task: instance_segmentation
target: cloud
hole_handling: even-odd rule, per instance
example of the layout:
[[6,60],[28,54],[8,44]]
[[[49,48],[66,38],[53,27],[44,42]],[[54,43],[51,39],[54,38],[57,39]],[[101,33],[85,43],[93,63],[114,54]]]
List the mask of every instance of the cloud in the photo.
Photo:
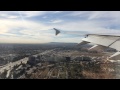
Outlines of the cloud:
[[23,17],[28,18],[38,16],[45,15],[43,14],[50,13],[49,11],[0,11],[0,17],[5,19],[6,18],[15,19],[16,18],[20,18],[20,13]]
[[41,17],[45,19],[49,17],[45,16],[43,17]]
[[[45,42],[49,42],[56,39],[57,41],[56,35],[54,38],[54,31],[49,31],[49,29],[54,28],[54,27],[59,29],[69,31],[86,31],[86,34],[93,33],[107,33],[111,32],[112,33],[114,32],[119,33],[120,31],[115,29],[105,28],[104,29],[104,24],[105,26],[106,22],[90,21],[85,20],[83,21],[65,22],[63,21],[62,23],[58,23],[54,24],[55,23],[49,24],[44,24],[40,22],[38,22],[40,23],[31,21],[25,20],[27,21],[23,22],[20,20],[9,20],[5,19],[3,20],[4,19],[0,20],[0,22],[2,22],[1,26],[0,24],[1,29],[0,34],[4,35],[8,35],[12,38],[13,37],[15,42],[15,39],[18,43],[18,41],[23,42],[27,42],[24,40],[27,40],[35,43],[35,41],[39,43]],[[67,36],[65,36],[61,34],[61,35],[62,36],[58,37],[60,41],[73,42],[71,41],[75,42],[79,41],[77,40],[78,38],[73,36],[67,37],[69,38],[63,38]],[[8,41],[8,39],[6,38],[2,39],[5,41]],[[70,39],[71,37],[75,39]],[[78,34],[80,33],[81,34],[80,32]]]
[[54,13],[62,13],[64,11],[54,11]]
[[8,32],[8,28],[4,25],[1,26],[0,24],[0,34],[4,34],[4,33]]
[[23,23],[21,20],[8,20],[6,19],[2,20],[4,19],[0,20],[1,23],[2,21],[2,24],[0,24],[0,30],[1,28],[0,33],[1,35],[5,35],[4,38],[0,36],[0,37],[2,40],[3,41],[9,42],[12,40],[9,40],[11,38],[8,38],[6,37],[8,36],[12,38],[11,39],[14,39],[13,41],[19,42],[19,40],[23,42],[27,42],[25,40],[31,41],[31,43],[37,40],[39,44],[41,41],[41,43],[44,42],[48,42],[53,38],[49,37],[52,35],[50,34],[49,33],[45,35],[46,32],[43,32],[51,28],[50,26],[43,25],[43,24],[39,22],[39,23],[34,22],[30,21],[27,21]]
[[79,17],[88,17],[95,11],[71,11],[70,13],[69,11],[67,15],[66,13],[66,16],[70,16]]
[[70,13],[66,15],[69,16],[70,16],[78,18],[79,21],[81,19],[91,21],[93,20],[99,22],[103,23],[100,21],[107,22],[106,24],[110,24],[111,25],[118,24],[116,25],[120,24],[120,11],[76,11],[74,12],[68,12]]
[[84,20],[90,20],[103,21],[101,20],[107,21],[111,21],[112,19],[112,21],[117,23],[120,22],[120,11],[72,11],[67,14],[65,15],[68,16],[79,18],[77,19],[79,20],[84,18]]
[[19,18],[19,16],[9,16],[6,18],[14,19]]
[[[36,43],[48,42],[52,41],[52,42],[56,41],[60,41],[60,42],[64,41],[69,42],[80,42],[78,41],[82,38],[78,36],[76,36],[76,37],[72,35],[68,36],[65,33],[63,36],[62,32],[59,36],[55,37],[54,33],[55,32],[49,29],[56,28],[68,31],[73,31],[73,32],[78,34],[79,33],[75,31],[83,31],[87,32],[83,34],[96,33],[112,33],[119,34],[120,32],[120,12],[116,11],[111,11],[113,12],[107,11],[67,11],[68,12],[64,11],[20,11],[21,15],[24,17],[25,17],[23,22],[18,12],[19,11],[3,11],[5,12],[0,12],[0,41],[9,42],[15,42]],[[38,18],[38,16],[47,19],[41,19],[39,18],[39,21],[36,21],[32,19],[33,17],[34,17]],[[53,17],[50,16],[53,15],[56,15],[57,20]],[[31,19],[25,19],[27,18],[31,18]],[[60,13],[61,15],[57,14]],[[82,33],[80,32],[79,32],[80,34]],[[9,38],[7,37],[8,35],[9,37]],[[49,23],[47,22],[50,21]],[[41,23],[44,22],[46,23]]]
[[53,14],[51,15],[61,13],[64,11],[0,11],[0,18],[3,19],[18,19],[22,17],[23,19],[26,18],[30,18],[38,16],[43,16],[43,18],[47,18],[48,17],[43,15],[46,15]]
[[31,17],[40,16],[45,14],[49,12],[47,11],[19,11],[19,13],[20,13],[25,17]]
[[16,14],[13,12],[12,14],[9,10],[8,12],[6,11],[7,12],[4,11],[2,12],[0,12],[0,18],[5,19],[14,19],[19,18],[19,17],[16,12]]
[[59,24],[53,25],[54,27],[62,30],[71,31],[77,33],[76,31],[82,31],[77,34],[81,34],[83,30],[84,31],[87,32],[83,34],[89,34],[91,33],[96,34],[94,33],[101,34],[118,34],[116,35],[120,34],[120,28],[116,29],[117,28],[109,28],[109,27],[114,25],[117,24],[111,21],[111,22],[108,20],[103,21],[105,20],[102,21],[100,20],[101,21],[97,20],[90,21],[88,20],[83,20],[79,21],[75,21],[63,22]]
[[103,18],[106,19],[104,18],[113,19],[120,19],[120,12],[118,11],[93,11],[89,17],[88,19],[96,19]]
[[60,23],[64,21],[62,20],[59,19],[55,20],[51,20],[50,23]]

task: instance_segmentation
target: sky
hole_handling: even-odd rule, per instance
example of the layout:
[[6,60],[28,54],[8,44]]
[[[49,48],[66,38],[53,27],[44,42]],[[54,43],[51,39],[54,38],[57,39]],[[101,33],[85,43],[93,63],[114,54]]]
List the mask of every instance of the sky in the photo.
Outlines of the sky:
[[55,36],[55,32],[54,32],[53,28],[56,28],[64,31],[71,31],[77,33],[83,34],[96,33],[105,33],[105,34],[109,33],[113,33],[119,35],[120,35],[120,11],[0,11],[0,43],[39,43],[58,42],[70,42],[79,43],[83,37],[84,36],[79,35],[75,35],[62,33],[57,36]]

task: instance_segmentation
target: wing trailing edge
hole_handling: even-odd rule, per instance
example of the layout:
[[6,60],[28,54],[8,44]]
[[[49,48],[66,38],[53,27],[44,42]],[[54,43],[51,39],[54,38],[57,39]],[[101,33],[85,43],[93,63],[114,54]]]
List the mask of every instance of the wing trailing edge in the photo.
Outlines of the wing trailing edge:
[[110,56],[109,59],[112,60],[120,60],[120,52],[116,52],[116,53]]
[[87,50],[91,50],[90,51],[92,50],[101,51],[105,49],[106,47],[107,49],[107,47],[100,45],[95,45],[93,46]]

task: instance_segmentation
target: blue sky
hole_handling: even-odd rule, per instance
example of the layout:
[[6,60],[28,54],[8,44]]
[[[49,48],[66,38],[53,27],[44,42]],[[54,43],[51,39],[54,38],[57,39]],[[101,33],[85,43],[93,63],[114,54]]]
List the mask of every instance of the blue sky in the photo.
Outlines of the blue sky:
[[79,31],[79,32],[81,35],[83,31],[86,32],[82,34],[97,33],[105,33],[105,34],[109,33],[113,33],[119,35],[120,35],[120,12],[118,11],[0,11],[0,42],[3,43],[38,43],[57,42],[74,42],[79,43],[83,37],[84,36],[76,35],[60,34],[57,36],[55,36],[54,32],[52,29],[52,28],[56,28],[67,31]]

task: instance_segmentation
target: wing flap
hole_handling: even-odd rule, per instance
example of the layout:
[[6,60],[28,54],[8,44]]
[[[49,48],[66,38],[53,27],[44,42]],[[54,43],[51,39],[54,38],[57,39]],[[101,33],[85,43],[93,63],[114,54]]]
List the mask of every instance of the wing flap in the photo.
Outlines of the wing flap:
[[104,50],[106,47],[107,49],[107,47],[99,45],[95,45],[88,49],[89,51],[93,50],[100,51]]
[[120,60],[120,52],[116,52],[116,53],[109,57],[110,60]]

